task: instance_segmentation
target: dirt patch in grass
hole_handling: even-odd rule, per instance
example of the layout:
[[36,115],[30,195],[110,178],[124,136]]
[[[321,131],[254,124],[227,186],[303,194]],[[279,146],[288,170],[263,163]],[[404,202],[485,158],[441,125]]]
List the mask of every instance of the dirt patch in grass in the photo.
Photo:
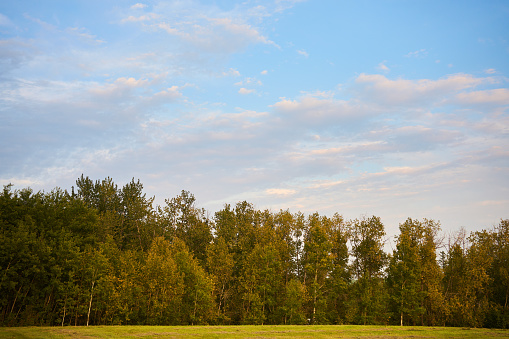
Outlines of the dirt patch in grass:
[[[177,336],[181,336],[183,335],[182,333],[172,332],[146,332],[144,333],[139,333],[131,334],[131,336],[138,337],[157,336],[169,336],[173,337]],[[185,334],[188,335],[190,334]]]
[[97,338],[97,337],[84,334],[83,333],[83,332],[79,330],[65,329],[53,329],[50,331],[45,331],[47,332],[59,334],[69,336],[70,338],[83,339],[90,339]]

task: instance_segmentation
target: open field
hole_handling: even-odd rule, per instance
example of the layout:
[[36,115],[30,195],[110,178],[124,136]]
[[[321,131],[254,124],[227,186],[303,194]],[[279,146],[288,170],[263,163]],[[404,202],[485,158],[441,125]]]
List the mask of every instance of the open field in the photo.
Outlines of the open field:
[[0,338],[79,338],[83,339],[94,338],[219,338],[223,339],[232,338],[509,338],[509,330],[432,327],[364,326],[345,325],[341,326],[326,325],[308,326],[284,326],[279,326],[102,326],[80,327],[24,327],[0,328]]

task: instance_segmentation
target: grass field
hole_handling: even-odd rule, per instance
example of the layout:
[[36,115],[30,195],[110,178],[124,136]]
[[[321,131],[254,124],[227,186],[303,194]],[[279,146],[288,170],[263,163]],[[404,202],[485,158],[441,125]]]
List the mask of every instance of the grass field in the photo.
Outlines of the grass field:
[[326,325],[306,326],[284,326],[279,326],[101,326],[79,327],[28,327],[0,328],[0,338],[76,338],[81,339],[90,338],[218,338],[222,339],[235,338],[509,338],[509,330],[432,327],[360,326],[347,325],[341,326]]

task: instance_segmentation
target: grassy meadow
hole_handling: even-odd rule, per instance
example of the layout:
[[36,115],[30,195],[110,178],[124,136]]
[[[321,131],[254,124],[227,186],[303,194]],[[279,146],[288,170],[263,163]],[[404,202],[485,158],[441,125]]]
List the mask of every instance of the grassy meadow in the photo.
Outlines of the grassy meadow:
[[442,327],[357,326],[353,325],[322,325],[310,326],[280,325],[278,326],[101,326],[79,327],[6,327],[0,328],[0,338],[80,338],[84,339],[95,338],[219,338],[223,339],[234,338],[509,338],[509,330]]

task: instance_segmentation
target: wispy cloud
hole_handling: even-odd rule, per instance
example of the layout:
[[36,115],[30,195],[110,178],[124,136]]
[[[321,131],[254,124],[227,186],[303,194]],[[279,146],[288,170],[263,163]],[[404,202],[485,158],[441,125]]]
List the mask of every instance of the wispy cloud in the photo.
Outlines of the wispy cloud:
[[376,102],[391,105],[420,105],[426,102],[429,104],[438,102],[445,99],[452,93],[463,90],[474,88],[482,84],[493,83],[498,81],[493,78],[477,78],[468,74],[455,74],[436,80],[426,79],[414,80],[416,81],[400,79],[395,80],[389,79],[382,75],[376,75],[362,74],[356,78],[356,84],[359,85],[359,94],[365,100],[372,100]]
[[147,7],[147,5],[145,4],[139,3],[137,3],[133,5],[129,8],[134,9],[142,9]]
[[428,55],[428,51],[425,49],[420,49],[409,53],[404,56],[407,57],[422,58],[426,57]]
[[106,41],[98,39],[96,35],[91,35],[93,34],[88,33],[86,29],[77,27],[70,27],[66,29],[66,31],[73,35],[77,36],[83,40],[101,44],[106,42]]
[[224,71],[222,74],[225,76],[232,76],[237,77],[241,75],[239,71],[235,69],[231,68],[227,71]]
[[309,54],[304,50],[299,50],[296,52],[300,55],[304,56],[306,58],[310,57],[309,56]]
[[270,195],[279,195],[286,196],[295,194],[297,191],[293,189],[288,189],[275,188],[271,189],[267,189],[265,192]]
[[459,102],[463,104],[480,104],[503,105],[509,105],[509,89],[505,88],[501,88],[497,89],[477,91],[465,93],[459,93],[456,97]]
[[146,14],[145,14],[137,16],[128,16],[128,17],[121,20],[121,22],[125,23],[129,23],[129,22],[133,23],[140,22],[147,22],[152,21],[160,17],[160,16],[154,13],[148,13]]
[[154,12],[136,16],[131,15],[121,20],[124,23],[138,23],[146,25],[154,29],[161,30],[175,37],[178,37],[183,42],[203,52],[219,54],[225,54],[234,53],[242,50],[252,44],[266,44],[279,48],[279,46],[260,32],[258,29],[246,21],[249,17],[234,16],[230,13],[207,10],[203,12],[203,6],[190,1],[187,5],[182,4],[162,5],[154,7]]
[[241,94],[245,94],[243,95],[248,94],[255,93],[255,90],[253,89],[247,89],[243,87],[239,89],[238,93]]
[[12,23],[9,19],[8,17],[1,13],[0,14],[0,26],[8,26],[12,25]]
[[388,67],[385,65],[386,61],[382,62],[377,66],[378,69],[383,71],[386,72],[390,71],[389,67]]

